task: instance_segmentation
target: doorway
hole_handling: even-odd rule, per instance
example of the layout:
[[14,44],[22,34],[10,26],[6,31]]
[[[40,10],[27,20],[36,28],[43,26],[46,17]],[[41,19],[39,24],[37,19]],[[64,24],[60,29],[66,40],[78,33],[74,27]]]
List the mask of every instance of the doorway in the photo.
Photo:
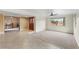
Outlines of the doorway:
[[33,17],[29,17],[29,31],[34,31],[34,24],[35,18]]

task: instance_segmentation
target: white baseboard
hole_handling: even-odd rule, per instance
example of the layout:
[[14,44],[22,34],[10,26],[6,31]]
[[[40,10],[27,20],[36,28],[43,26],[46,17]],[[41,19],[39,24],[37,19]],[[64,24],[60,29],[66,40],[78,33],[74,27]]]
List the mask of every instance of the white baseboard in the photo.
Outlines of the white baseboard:
[[4,32],[0,32],[0,34],[4,34]]

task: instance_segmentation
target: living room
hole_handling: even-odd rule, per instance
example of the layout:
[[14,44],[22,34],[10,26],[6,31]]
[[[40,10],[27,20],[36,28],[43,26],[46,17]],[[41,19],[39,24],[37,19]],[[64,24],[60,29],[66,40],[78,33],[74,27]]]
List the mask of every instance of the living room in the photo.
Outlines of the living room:
[[[53,48],[51,49],[56,48],[60,49],[62,48],[66,48],[64,49],[71,48],[78,48],[79,42],[78,37],[79,39],[78,26],[79,26],[78,21],[79,10],[75,9],[23,9],[25,10],[21,9],[23,10],[19,9],[1,9],[0,12],[1,13],[0,18],[0,34],[1,42],[7,42],[3,44],[4,43],[1,43],[1,47],[0,48],[32,48],[30,49],[35,48],[50,48],[48,49]],[[17,46],[14,46],[15,45]]]

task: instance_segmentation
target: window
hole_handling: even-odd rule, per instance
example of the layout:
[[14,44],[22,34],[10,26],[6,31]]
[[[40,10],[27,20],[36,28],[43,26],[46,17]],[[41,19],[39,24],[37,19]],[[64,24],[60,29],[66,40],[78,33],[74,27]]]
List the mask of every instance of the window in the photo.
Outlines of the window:
[[64,26],[65,24],[65,18],[49,18],[48,21],[48,25],[51,26]]

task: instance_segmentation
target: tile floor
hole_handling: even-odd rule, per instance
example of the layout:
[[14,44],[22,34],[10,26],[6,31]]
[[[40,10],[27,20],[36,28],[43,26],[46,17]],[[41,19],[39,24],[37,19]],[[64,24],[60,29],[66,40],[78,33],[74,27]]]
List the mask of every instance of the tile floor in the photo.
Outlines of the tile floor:
[[3,49],[74,49],[78,48],[77,44],[72,34],[68,34],[59,32],[49,31],[42,31],[44,32],[33,33],[19,32],[7,32],[4,34],[0,35],[0,48]]

